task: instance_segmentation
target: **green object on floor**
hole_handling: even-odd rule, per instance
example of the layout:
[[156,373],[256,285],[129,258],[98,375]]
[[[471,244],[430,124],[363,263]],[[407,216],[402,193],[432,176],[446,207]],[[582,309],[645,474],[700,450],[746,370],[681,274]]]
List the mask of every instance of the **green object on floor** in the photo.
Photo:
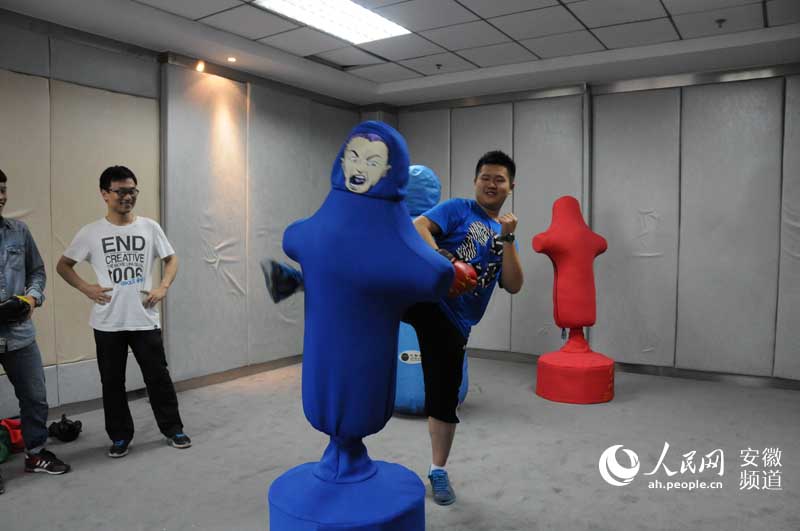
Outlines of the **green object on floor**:
[[11,452],[11,445],[10,436],[7,430],[4,426],[0,426],[0,463],[5,462],[8,458]]

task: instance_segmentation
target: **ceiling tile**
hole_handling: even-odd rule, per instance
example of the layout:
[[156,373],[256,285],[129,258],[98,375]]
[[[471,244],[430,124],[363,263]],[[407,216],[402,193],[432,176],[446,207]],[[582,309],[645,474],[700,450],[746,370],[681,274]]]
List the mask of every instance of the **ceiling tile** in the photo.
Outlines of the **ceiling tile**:
[[483,67],[487,67],[518,63],[534,61],[538,59],[535,56],[523,47],[516,43],[511,42],[482,47],[462,50],[458,54]]
[[760,4],[761,0],[663,0],[665,6],[672,15],[696,12],[716,10],[748,4]]
[[[764,27],[762,8],[761,4],[751,4],[732,8],[673,16],[673,19],[681,35],[685,39],[750,30]],[[722,20],[726,21],[720,25],[717,21]]]
[[344,67],[365,65],[383,63],[384,61],[366,52],[351,46],[349,47],[317,54],[316,56]]
[[426,75],[433,75],[475,69],[474,65],[452,53],[444,53],[435,55],[413,59],[401,61],[402,64]]
[[659,0],[585,0],[569,5],[570,10],[587,26],[593,28],[659,18],[668,16]]
[[511,41],[508,37],[498,30],[489,24],[483,21],[476,21],[427,31],[420,33],[425,37],[451,50],[458,50],[468,48],[472,48]]
[[137,0],[141,3],[145,4],[188,18],[195,20],[224,10],[233,7],[242,5],[242,2],[235,0]]
[[202,23],[252,39],[258,39],[298,27],[298,26],[284,19],[260,9],[247,5],[201,19]]
[[609,48],[625,48],[678,40],[679,38],[668,18],[664,18],[651,21],[637,22],[595,29],[593,33]]
[[475,15],[452,0],[412,0],[374,10],[380,15],[412,31],[420,31],[433,28],[457,24],[478,19]]
[[412,71],[402,66],[395,63],[383,63],[383,64],[361,67],[348,70],[348,73],[379,83],[392,82],[421,77],[421,74]]
[[540,8],[558,5],[558,0],[460,0],[460,3],[473,11],[483,18],[488,18]]
[[405,1],[406,0],[352,0],[353,2],[362,6],[369,9],[372,9],[398,3]]
[[767,2],[768,20],[769,26],[776,26],[800,22],[800,2],[797,0],[770,0]]
[[542,37],[534,39],[526,40],[521,41],[521,44],[538,55],[543,59],[564,56],[575,55],[605,50],[605,47],[589,32],[585,30],[580,31]]
[[584,28],[577,19],[562,6],[555,6],[521,13],[494,18],[488,20],[494,25],[507,34],[516,39],[522,39],[580,30]]
[[370,42],[358,46],[380,56],[394,61],[445,52],[445,50],[439,46],[423,38],[416,34],[408,34]]
[[302,56],[312,55],[349,46],[347,42],[312,28],[307,27],[297,29],[264,38],[259,41],[270,46],[281,49],[295,55]]

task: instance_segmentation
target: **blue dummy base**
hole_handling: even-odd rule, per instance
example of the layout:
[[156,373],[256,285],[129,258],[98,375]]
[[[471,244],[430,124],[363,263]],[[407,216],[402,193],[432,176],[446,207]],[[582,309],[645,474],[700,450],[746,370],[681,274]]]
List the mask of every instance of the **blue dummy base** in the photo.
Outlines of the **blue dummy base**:
[[[425,414],[425,394],[423,373],[419,351],[419,344],[416,332],[412,326],[406,323],[401,323],[399,328],[398,345],[398,357],[394,411],[401,414],[421,416]],[[469,388],[468,361],[465,354],[461,383],[458,394],[459,405],[464,402]]]
[[417,475],[400,465],[373,460],[377,472],[364,481],[353,483],[337,483],[320,480],[314,472],[319,463],[307,463],[291,469],[279,477],[272,484],[268,493],[270,527],[272,531],[425,531],[425,487]]

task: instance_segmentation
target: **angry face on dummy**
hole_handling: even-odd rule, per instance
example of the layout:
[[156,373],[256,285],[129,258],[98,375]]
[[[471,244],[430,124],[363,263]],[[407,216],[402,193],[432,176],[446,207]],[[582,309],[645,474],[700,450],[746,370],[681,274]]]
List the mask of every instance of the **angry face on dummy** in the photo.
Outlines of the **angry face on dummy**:
[[388,164],[389,154],[387,146],[378,135],[370,134],[353,136],[348,142],[341,159],[345,186],[349,191],[360,194],[367,192],[384,177],[392,167]]

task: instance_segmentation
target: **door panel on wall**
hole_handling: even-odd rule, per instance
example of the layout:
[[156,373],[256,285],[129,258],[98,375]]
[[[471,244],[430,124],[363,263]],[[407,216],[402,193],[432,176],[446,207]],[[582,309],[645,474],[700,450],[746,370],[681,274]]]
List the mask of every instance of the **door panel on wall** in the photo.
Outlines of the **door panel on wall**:
[[295,296],[279,304],[274,304],[269,297],[259,263],[265,256],[286,261],[282,248],[283,232],[290,223],[308,215],[306,204],[312,193],[310,156],[311,142],[311,109],[309,100],[251,84],[248,126],[248,139],[250,147],[248,157],[249,190],[248,271],[247,307],[248,311],[250,364],[297,354],[301,351],[301,340],[303,328],[303,296]]
[[430,167],[439,177],[442,188],[442,200],[450,198],[450,109],[438,109],[437,110],[410,112],[401,112],[399,116],[399,130],[406,140],[408,145],[411,164],[417,164]]
[[[113,165],[128,166],[137,177],[140,194],[137,200],[136,214],[158,220],[160,199],[159,164],[159,120],[158,103],[154,100],[95,89],[52,80],[51,87],[52,210],[53,222],[53,261],[58,260],[81,227],[104,216],[107,208],[99,192],[99,177],[104,169]],[[58,363],[65,363],[95,358],[95,345],[88,322],[92,302],[54,274],[51,285],[55,308]],[[76,271],[89,282],[97,281],[92,268],[85,262],[76,266]]]
[[[482,155],[488,151],[498,149],[512,156],[512,104],[505,104],[456,109],[451,112],[451,198],[474,198],[475,165]],[[481,323],[472,330],[468,347],[504,351],[510,348],[511,296],[497,286]],[[510,198],[503,207],[502,214],[513,210],[513,202]]]
[[247,156],[247,98],[245,85],[223,78],[165,64],[162,71],[167,83],[163,103],[166,110],[166,130],[165,221],[167,233],[181,260],[181,273],[171,289],[167,306],[167,343],[173,376],[178,380],[244,366],[248,360],[246,300]]
[[330,178],[333,164],[339,162],[335,160],[339,150],[351,129],[359,123],[359,114],[354,110],[337,108],[311,101],[311,118],[312,122],[307,125],[311,128],[309,153],[310,161],[311,196],[307,203],[306,216],[313,214],[317,210],[329,193],[331,188]]
[[594,118],[593,229],[608,240],[608,250],[595,261],[598,310],[597,324],[592,331],[592,344],[595,350],[622,362],[672,366],[674,361],[679,201],[680,88],[598,96],[594,100]]
[[8,198],[2,216],[21,220],[27,224],[45,264],[48,281],[45,292],[46,303],[34,311],[34,322],[37,333],[37,340],[46,366],[56,364],[54,309],[52,290],[54,270],[52,255],[50,176],[50,136],[49,83],[47,79],[0,70],[0,124],[5,124],[0,129],[0,168],[8,179],[7,188]]
[[683,88],[682,125],[681,212],[676,366],[683,368],[758,375],[771,375],[774,350],[778,271],[783,79],[763,80]]
[[563,343],[553,317],[553,269],[551,261],[545,255],[536,253],[532,249],[532,236],[548,229],[552,215],[552,203],[565,194],[581,199],[583,164],[583,135],[582,96],[566,97],[514,103],[514,148],[517,176],[514,194],[514,210],[519,219],[516,235],[526,282],[521,292],[512,298],[511,350],[538,355],[558,349]]
[[783,185],[781,219],[781,246],[776,346],[774,370],[774,376],[786,378],[800,379],[800,298],[800,149],[800,76],[793,76],[786,79],[785,124],[785,132],[783,148]]

